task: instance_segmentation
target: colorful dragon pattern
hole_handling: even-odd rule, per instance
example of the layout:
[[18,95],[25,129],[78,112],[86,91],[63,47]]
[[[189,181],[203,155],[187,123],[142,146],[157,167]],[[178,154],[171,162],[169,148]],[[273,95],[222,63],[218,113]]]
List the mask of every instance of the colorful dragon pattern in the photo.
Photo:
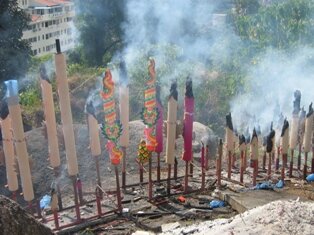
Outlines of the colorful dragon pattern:
[[106,147],[109,152],[111,163],[114,165],[118,165],[123,155],[123,153],[118,145],[118,140],[121,135],[122,131],[122,126],[119,120],[116,119],[115,103],[114,96],[114,83],[112,79],[112,75],[110,69],[106,69],[105,75],[103,79],[103,89],[101,93],[101,96],[103,100],[104,116],[104,122],[101,127],[102,133],[108,141]]

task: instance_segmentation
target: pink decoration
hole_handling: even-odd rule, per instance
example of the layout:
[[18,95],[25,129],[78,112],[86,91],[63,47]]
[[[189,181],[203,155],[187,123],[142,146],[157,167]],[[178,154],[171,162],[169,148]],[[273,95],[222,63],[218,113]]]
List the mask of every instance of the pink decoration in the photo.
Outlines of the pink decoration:
[[192,145],[193,125],[194,105],[194,98],[192,97],[185,97],[184,105],[185,109],[184,116],[184,129],[183,133],[184,143],[184,150],[182,158],[185,161],[191,161],[192,159]]
[[159,117],[156,124],[156,135],[157,145],[155,149],[156,154],[157,153],[161,153],[163,150],[163,108],[161,104],[157,100],[157,108],[159,113]]

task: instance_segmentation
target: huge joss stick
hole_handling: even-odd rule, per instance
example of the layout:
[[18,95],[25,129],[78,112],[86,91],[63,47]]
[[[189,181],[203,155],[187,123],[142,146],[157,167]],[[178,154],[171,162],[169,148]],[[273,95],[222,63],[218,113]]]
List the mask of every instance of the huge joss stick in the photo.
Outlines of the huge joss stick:
[[120,161],[123,155],[118,143],[119,138],[122,132],[122,126],[119,120],[116,119],[116,115],[114,95],[114,87],[115,85],[112,79],[112,75],[110,69],[108,68],[105,73],[103,80],[103,91],[100,93],[103,99],[104,117],[104,122],[101,128],[104,136],[108,141],[106,146],[109,152],[110,159],[112,164],[116,165],[120,164]]
[[256,184],[256,180],[258,169],[258,158],[259,154],[258,137],[255,129],[254,127],[251,141],[251,158],[253,165],[253,186],[257,185]]
[[11,118],[10,118],[8,106],[6,101],[1,102],[0,118],[1,116],[1,130],[2,136],[3,146],[5,157],[6,170],[8,189],[13,193],[13,197],[15,200],[16,192],[18,189],[18,181],[16,169],[15,158],[13,139],[11,128],[12,128],[11,123]]
[[305,128],[303,146],[305,154],[304,169],[304,178],[306,178],[307,174],[307,166],[308,154],[311,150],[311,145],[313,130],[313,121],[314,123],[313,117],[314,117],[313,113],[312,102],[309,107],[309,110],[306,116],[305,121]]
[[302,150],[304,138],[305,127],[306,111],[305,112],[304,107],[302,107],[300,114],[299,122],[298,139],[299,147],[298,160],[298,164],[297,169],[300,170],[301,170],[301,160]]
[[98,121],[96,117],[95,108],[91,99],[86,105],[86,109],[88,124],[89,138],[91,153],[95,160],[97,177],[97,182],[100,187],[101,185],[100,173],[99,164],[99,157],[101,154],[101,150],[99,134],[99,128]]
[[155,62],[151,57],[149,60],[148,72],[149,70],[149,78],[146,82],[146,86],[144,96],[144,107],[141,115],[144,123],[146,125],[144,131],[146,139],[146,145],[148,150],[152,152],[156,150],[155,149],[157,145],[155,125],[158,119],[158,110],[156,106],[156,81]]
[[[183,131],[184,145],[184,150],[182,155],[182,159],[186,162],[185,183],[185,192],[187,192],[188,184],[188,162],[192,160],[192,145],[193,127],[194,105],[194,99],[192,87],[192,80],[188,77],[186,83],[186,88],[184,104],[184,118],[183,123],[184,127]],[[202,165],[202,168],[204,168],[204,165]]]
[[126,150],[129,145],[129,91],[127,74],[126,65],[124,61],[121,61],[119,67],[119,84],[120,82],[119,91],[119,101],[120,119],[122,126],[122,133],[120,139],[120,145],[122,149],[123,153],[122,168],[122,187],[125,188],[126,184]]
[[158,113],[158,119],[156,125],[156,137],[157,145],[155,149],[155,151],[157,154],[157,181],[160,182],[160,155],[163,150],[163,108],[160,96],[161,90],[160,85],[157,84],[156,87],[156,98]]
[[231,113],[230,113],[226,115],[226,134],[225,132],[226,138],[226,146],[228,157],[228,177],[230,180],[231,176],[232,158],[232,155],[234,151],[234,140],[233,127]]
[[117,165],[120,164],[121,158],[123,157],[123,153],[120,148],[118,142],[122,132],[122,126],[119,120],[116,119],[115,103],[114,96],[114,83],[112,79],[112,75],[110,70],[111,69],[107,68],[103,80],[103,89],[101,95],[103,99],[104,117],[104,122],[101,127],[103,136],[108,140],[106,147],[109,153],[110,158],[111,162],[115,167],[117,194],[118,209],[121,213],[122,208],[121,203],[121,198],[119,182],[119,177]]
[[[283,181],[285,177],[285,169],[287,162],[287,158],[289,146],[289,123],[285,118],[284,123],[282,128],[281,137],[281,146],[282,158],[282,162],[281,177]],[[291,171],[292,171],[291,167],[290,170]]]
[[29,158],[26,145],[22,119],[20,106],[19,104],[18,87],[17,80],[9,80],[4,82],[7,87],[7,91],[6,95],[11,121],[12,126],[16,152],[18,158],[18,162],[21,179],[24,199],[30,203],[34,198],[34,194],[30,167],[29,162]]
[[69,175],[73,177],[73,181],[75,176],[78,174],[78,167],[76,149],[75,142],[73,125],[71,107],[70,103],[69,88],[67,79],[66,66],[66,62],[64,54],[61,51],[60,42],[57,38],[56,43],[57,52],[55,56],[56,78],[58,91],[60,108],[61,114],[62,126],[64,138],[66,155],[68,171]]
[[58,142],[56,123],[55,113],[54,106],[52,89],[52,85],[47,75],[46,68],[44,64],[42,64],[40,68],[40,79],[42,94],[43,105],[47,132],[48,143],[49,155],[50,163],[51,167],[56,168],[60,166],[60,158]]
[[169,196],[170,192],[170,187],[171,169],[171,165],[175,163],[175,147],[176,133],[177,111],[177,100],[178,98],[177,85],[176,81],[171,84],[170,93],[168,100],[168,104],[167,125],[167,135],[166,152],[165,161],[168,165],[168,169],[167,188],[167,193]]
[[294,99],[293,106],[293,110],[291,122],[290,137],[289,144],[291,151],[290,165],[289,176],[292,177],[293,168],[294,150],[296,149],[298,142],[299,121],[300,104],[301,98],[301,92],[298,90],[297,89],[294,93],[295,101]]
[[273,129],[273,124],[271,123],[270,133],[267,135],[266,144],[266,152],[267,152],[269,156],[268,166],[268,170],[267,172],[269,178],[271,175],[271,170],[272,156],[275,146],[275,131]]

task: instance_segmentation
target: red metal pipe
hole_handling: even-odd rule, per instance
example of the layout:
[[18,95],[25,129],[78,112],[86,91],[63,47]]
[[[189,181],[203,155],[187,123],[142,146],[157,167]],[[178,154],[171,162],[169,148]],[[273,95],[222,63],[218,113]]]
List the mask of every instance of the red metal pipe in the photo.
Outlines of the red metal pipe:
[[271,153],[269,153],[269,157],[268,166],[267,173],[269,179],[271,176],[271,172],[272,158],[273,154]]
[[122,147],[123,154],[122,167],[122,188],[125,189],[126,181],[126,147]]
[[[293,175],[293,161],[294,155],[294,151],[292,148],[291,153],[290,163],[289,174],[290,179]],[[283,162],[283,166],[284,165],[283,167],[285,167],[284,163],[285,164],[287,164]],[[284,161],[284,158],[283,159]]]
[[115,167],[116,183],[116,189],[117,187],[116,191],[117,195],[116,194],[117,198],[118,209],[121,214],[122,210],[121,197],[121,195],[119,183],[119,176],[118,169],[117,165],[113,166]]
[[[283,154],[282,157],[282,163],[281,174],[281,178],[284,182],[285,176],[285,169],[287,162],[287,154]],[[290,163],[290,171],[289,173],[292,177],[292,172],[291,165]],[[291,150],[292,154],[291,158],[292,156],[293,158],[293,150]]]
[[305,152],[305,160],[303,170],[303,178],[306,179],[307,175],[307,166],[308,152]]
[[79,204],[78,201],[78,197],[76,184],[76,180],[74,177],[72,181],[73,183],[74,196],[74,200],[76,215],[77,221],[81,221],[80,212]]

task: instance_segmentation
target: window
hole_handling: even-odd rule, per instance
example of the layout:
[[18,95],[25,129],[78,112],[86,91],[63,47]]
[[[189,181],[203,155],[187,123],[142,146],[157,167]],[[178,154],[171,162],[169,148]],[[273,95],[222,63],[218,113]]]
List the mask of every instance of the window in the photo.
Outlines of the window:
[[43,21],[42,23],[42,27],[45,27],[45,23]]
[[52,9],[48,9],[48,13],[51,14],[53,13],[53,9],[51,8]]
[[45,38],[44,34],[43,36],[42,34],[42,40],[46,39]]
[[43,52],[45,52],[45,47],[43,47]]
[[50,37],[48,36],[50,35],[46,34],[46,40]]
[[38,41],[40,41],[40,36],[38,36]]
[[38,52],[39,53],[41,53],[41,49],[39,47]]
[[36,48],[33,52],[33,55],[37,55],[37,50]]

